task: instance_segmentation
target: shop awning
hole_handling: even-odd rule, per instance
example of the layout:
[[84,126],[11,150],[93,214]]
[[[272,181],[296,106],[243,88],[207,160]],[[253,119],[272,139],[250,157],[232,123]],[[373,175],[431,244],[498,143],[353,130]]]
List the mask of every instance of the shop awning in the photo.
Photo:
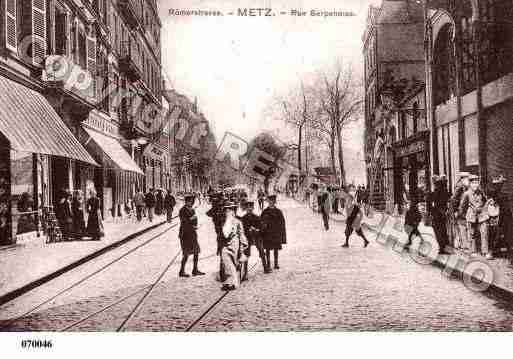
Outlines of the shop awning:
[[0,132],[10,141],[10,145],[14,150],[59,156],[77,160],[98,166],[94,160],[75,137],[43,95],[5,77],[0,76]]
[[100,148],[104,153],[119,169],[133,172],[144,175],[143,171],[140,168],[133,160],[126,150],[122,147],[118,140],[114,138],[100,133],[94,130],[84,127],[84,129],[91,138]]

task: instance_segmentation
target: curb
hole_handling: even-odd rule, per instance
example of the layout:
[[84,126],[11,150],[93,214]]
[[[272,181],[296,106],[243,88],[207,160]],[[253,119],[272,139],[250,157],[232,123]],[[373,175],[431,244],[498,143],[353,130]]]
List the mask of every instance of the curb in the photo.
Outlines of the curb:
[[[513,303],[513,290],[508,289],[496,284],[492,282],[487,289],[479,293],[486,295],[495,299],[499,299],[505,301]],[[464,278],[468,276],[468,274],[458,268],[450,267],[438,257],[437,259],[430,263],[430,265],[443,270],[450,269],[450,277],[455,278],[463,282]],[[362,227],[376,234],[380,231],[373,226],[366,223],[362,223]],[[337,219],[330,216],[330,221],[341,223],[345,223],[346,221],[341,219]],[[480,279],[472,275],[471,278],[478,280]],[[310,209],[310,208],[306,203],[306,208]],[[304,202],[298,201],[299,203],[304,204]]]
[[32,290],[37,287],[42,285],[87,262],[100,256],[142,235],[167,223],[167,221],[165,220],[133,233],[123,238],[89,254],[57,270],[38,279],[34,280],[19,288],[6,293],[0,297],[0,306],[1,306]]

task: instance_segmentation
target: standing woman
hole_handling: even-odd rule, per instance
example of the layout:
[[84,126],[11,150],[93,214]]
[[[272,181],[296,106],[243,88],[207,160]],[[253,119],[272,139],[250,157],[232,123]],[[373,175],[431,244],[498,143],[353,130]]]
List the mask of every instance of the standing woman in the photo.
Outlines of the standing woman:
[[104,236],[100,204],[100,200],[97,196],[96,190],[92,189],[90,191],[90,197],[87,202],[87,206],[86,206],[88,214],[87,229],[87,234],[94,240],[100,240],[101,237]]
[[282,244],[286,244],[286,230],[285,219],[281,210],[276,207],[276,195],[270,195],[268,198],[269,204],[267,208],[262,212],[261,217],[262,233],[264,248],[266,251],[266,256],[267,272],[271,272],[270,263],[270,251],[273,250],[274,254],[274,268],[279,270],[278,253],[282,248]]
[[83,196],[81,190],[75,190],[72,202],[73,225],[73,229],[74,235],[76,240],[81,240],[85,232],[85,225],[83,204]]
[[65,240],[71,240],[73,236],[73,223],[74,221],[72,209],[72,196],[71,192],[67,192],[64,199],[62,203],[62,218],[63,232],[63,236]]
[[221,265],[225,279],[223,283],[222,290],[235,290],[240,284],[240,277],[239,275],[241,264],[247,262],[247,256],[248,242],[244,232],[242,223],[236,218],[235,213],[237,209],[237,205],[233,202],[229,202],[224,205],[225,213],[225,219],[222,230],[223,236],[223,240],[221,250]]

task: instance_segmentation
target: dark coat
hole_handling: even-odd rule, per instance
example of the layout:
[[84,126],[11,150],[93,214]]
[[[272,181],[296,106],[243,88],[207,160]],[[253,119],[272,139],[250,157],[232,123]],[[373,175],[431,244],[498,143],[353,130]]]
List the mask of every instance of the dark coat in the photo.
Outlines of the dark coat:
[[405,217],[405,225],[417,228],[421,221],[422,217],[417,205],[412,205],[407,211]]
[[99,215],[100,209],[100,201],[97,197],[93,197],[88,199],[87,204],[87,210],[89,214],[88,217],[87,228],[86,230],[88,235],[94,238],[100,238],[103,234],[103,227],[101,223],[101,219]]
[[145,203],[147,207],[151,208],[155,207],[156,203],[156,200],[154,195],[152,192],[148,192],[145,196]]
[[75,199],[72,202],[73,225],[73,230],[75,234],[79,236],[83,235],[85,231],[85,227],[84,212],[82,207],[82,203],[79,200]]
[[256,244],[261,235],[261,220],[259,216],[253,213],[247,213],[240,218],[243,225],[245,235],[248,240],[250,246],[251,245]]
[[176,201],[173,195],[169,194],[167,194],[164,200],[164,207],[167,209],[172,209],[176,205]]
[[182,250],[185,255],[196,254],[200,254],[200,249],[197,238],[197,232],[196,232],[198,223],[196,215],[194,209],[190,209],[183,205],[179,212],[180,225],[179,232],[179,237]]
[[286,228],[285,219],[283,215],[282,211],[277,208],[272,208],[268,207],[261,213],[262,236],[264,244],[264,249],[282,249],[282,244],[286,244]]

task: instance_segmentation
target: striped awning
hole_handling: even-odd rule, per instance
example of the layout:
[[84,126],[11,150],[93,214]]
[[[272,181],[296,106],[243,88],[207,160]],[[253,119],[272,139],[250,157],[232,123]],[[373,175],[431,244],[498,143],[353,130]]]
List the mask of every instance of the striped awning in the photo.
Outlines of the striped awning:
[[43,95],[5,77],[0,76],[0,131],[9,141],[12,149],[20,151],[59,156],[73,159],[94,165],[98,165],[71,132]]
[[144,173],[140,168],[134,161],[125,149],[123,148],[118,140],[112,137],[103,134],[91,129],[84,126],[84,129],[90,137],[103,152],[108,158],[112,162],[121,170],[134,172],[143,175]]

